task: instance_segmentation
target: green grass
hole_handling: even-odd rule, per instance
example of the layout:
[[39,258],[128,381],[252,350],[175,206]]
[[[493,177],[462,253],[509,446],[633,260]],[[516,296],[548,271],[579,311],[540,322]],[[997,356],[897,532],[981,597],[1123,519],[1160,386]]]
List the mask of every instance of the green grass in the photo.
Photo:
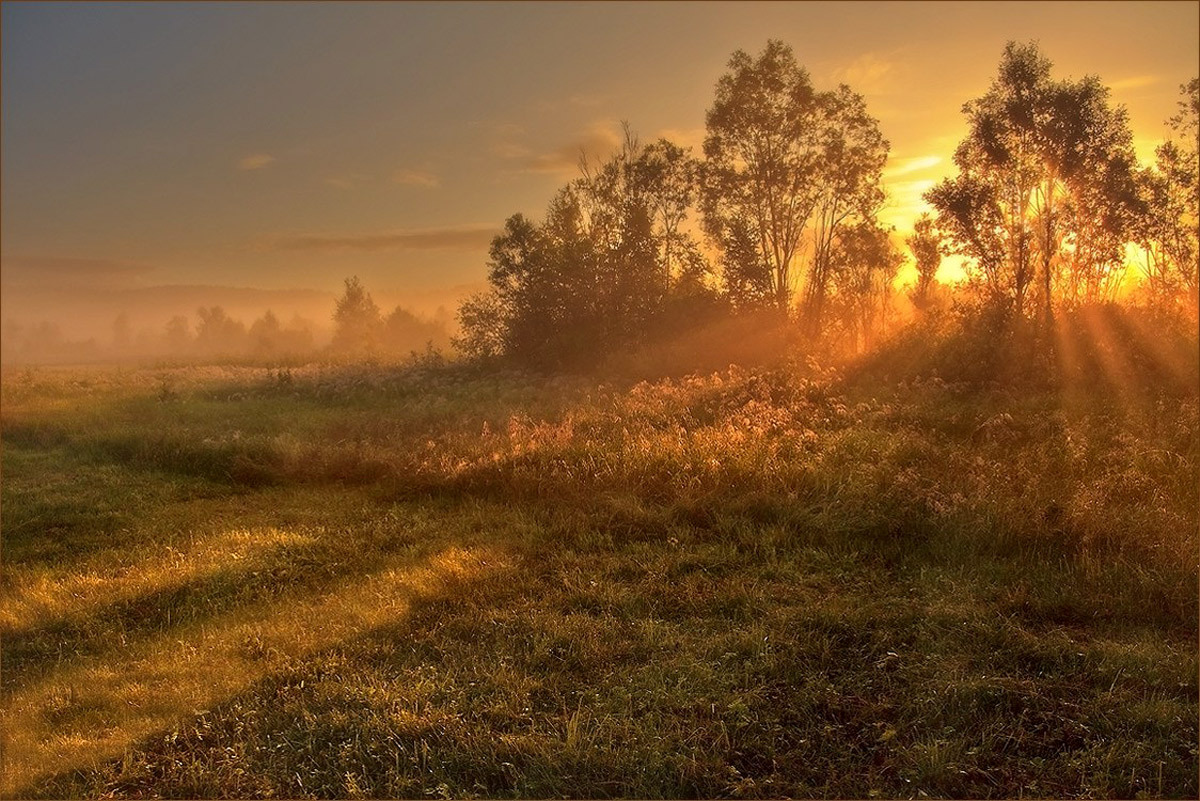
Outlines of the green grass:
[[248,368],[6,373],[3,378],[3,585],[4,795],[26,797],[1195,797],[1197,793],[1197,523],[1199,443],[1195,392],[1145,390],[1112,397],[1091,392],[982,390],[933,378],[849,376],[794,364],[640,383],[412,368],[307,367],[281,372]]

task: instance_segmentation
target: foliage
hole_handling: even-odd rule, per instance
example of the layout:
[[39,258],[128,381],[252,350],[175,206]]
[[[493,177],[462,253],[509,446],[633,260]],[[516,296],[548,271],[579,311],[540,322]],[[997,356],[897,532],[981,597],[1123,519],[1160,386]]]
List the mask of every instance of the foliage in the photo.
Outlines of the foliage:
[[506,357],[522,364],[543,368],[588,366],[674,326],[690,324],[697,314],[704,316],[713,304],[707,278],[707,266],[696,243],[680,229],[695,193],[696,165],[684,150],[664,139],[644,148],[627,128],[624,144],[611,158],[596,165],[582,162],[582,176],[557,192],[540,225],[519,214],[506,220],[504,231],[493,240],[489,253],[490,294],[473,298],[460,311],[459,349],[470,358]]
[[245,335],[246,331],[244,324],[229,317],[222,307],[215,306],[208,308],[201,307],[197,311],[198,321],[196,337],[196,346],[200,351],[221,355],[227,355],[236,351]]
[[860,221],[851,226],[843,226],[831,246],[827,266],[829,283],[833,293],[833,303],[852,352],[856,353],[871,348],[879,337],[885,334],[890,314],[893,283],[904,258],[891,242],[890,231],[871,222]]
[[[1196,797],[1197,469],[1200,459],[1195,384],[1179,395],[1136,380],[1129,394],[1084,375],[1062,392],[1018,383],[979,389],[915,371],[886,377],[857,362],[840,371],[799,364],[738,368],[628,385],[420,364],[402,369],[313,364],[286,371],[230,367],[137,371],[6,371],[2,380],[5,591],[0,607],[6,745],[3,793],[11,797],[719,797],[1018,797]],[[927,332],[877,365],[893,369],[935,342]],[[1137,361],[1128,337],[1116,336],[1099,364]],[[1162,337],[1135,346],[1151,357]]]
[[828,285],[831,248],[840,226],[852,217],[870,218],[884,199],[879,183],[888,148],[862,98],[844,85],[831,92],[818,92],[788,46],[773,39],[756,59],[740,49],[729,59],[729,71],[718,81],[714,101],[706,116],[704,207],[706,229],[726,254],[727,285],[739,289],[741,305],[762,295],[760,287],[769,280],[772,303],[781,311],[789,311],[796,278],[796,261],[810,223],[814,224],[815,255],[806,284],[806,312],[813,330],[819,330]]
[[938,222],[955,251],[971,259],[982,289],[992,300],[1011,302],[1019,315],[1027,312],[1031,295],[1048,318],[1054,299],[1069,303],[1109,298],[1122,268],[1123,245],[1138,208],[1134,182],[1135,161],[1131,134],[1124,109],[1109,106],[1108,91],[1094,76],[1075,81],[1051,79],[1051,62],[1033,45],[1007,44],[998,75],[985,95],[963,106],[970,131],[954,154],[959,176],[945,180],[925,196],[938,212]]
[[916,309],[922,313],[927,312],[933,302],[937,283],[936,277],[944,252],[943,240],[932,218],[927,214],[922,214],[914,225],[914,232],[906,241],[914,260],[917,271],[917,281],[910,293],[910,299]]
[[729,71],[719,79],[713,104],[706,115],[705,164],[705,225],[711,236],[719,242],[751,238],[770,278],[773,304],[784,311],[789,307],[793,278],[793,261],[800,248],[802,237],[816,204],[814,185],[822,155],[818,136],[820,101],[806,71],[798,65],[791,49],[779,40],[771,40],[757,59],[740,50],[729,59]]
[[[884,203],[885,193],[881,185],[883,168],[888,157],[889,145],[879,132],[877,120],[868,115],[863,98],[843,84],[837,90],[822,95],[821,131],[823,151],[816,183],[818,198],[814,217],[814,255],[806,283],[804,311],[806,326],[811,334],[822,332],[826,301],[833,284],[837,284],[839,267],[845,269],[845,256],[837,256],[837,249],[845,250],[849,242],[863,242],[864,232],[876,230],[875,215]],[[894,277],[895,267],[889,254],[882,246],[876,248],[874,255],[882,259],[871,265],[860,265],[860,269],[881,271]],[[865,300],[869,293],[861,291],[855,293],[860,300]]]
[[331,348],[335,352],[344,353],[368,354],[377,350],[383,323],[379,308],[358,278],[358,276],[345,279],[344,294],[337,300],[333,318],[335,326]]
[[1139,186],[1146,211],[1138,221],[1137,238],[1145,253],[1144,273],[1152,296],[1159,305],[1169,304],[1182,297],[1187,300],[1194,317],[1197,303],[1198,240],[1200,236],[1200,165],[1197,154],[1197,141],[1200,129],[1200,80],[1195,78],[1181,88],[1184,98],[1179,104],[1180,112],[1168,122],[1177,139],[1165,141],[1157,147],[1155,165],[1139,172]]

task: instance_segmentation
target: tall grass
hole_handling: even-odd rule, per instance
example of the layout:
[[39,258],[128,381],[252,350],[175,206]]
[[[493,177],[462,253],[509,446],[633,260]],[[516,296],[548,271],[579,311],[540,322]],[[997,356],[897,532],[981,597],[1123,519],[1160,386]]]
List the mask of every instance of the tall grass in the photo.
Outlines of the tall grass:
[[[1194,339],[1112,337],[1105,356],[1047,361],[1042,379],[975,379],[966,335],[945,330],[836,371],[793,360],[638,381],[628,369],[601,378],[490,374],[451,365],[5,372],[3,379],[3,654],[5,793],[24,796],[357,797],[403,796],[1190,797],[1196,794],[1198,401],[1184,380]],[[1098,323],[1063,323],[1068,335]]]

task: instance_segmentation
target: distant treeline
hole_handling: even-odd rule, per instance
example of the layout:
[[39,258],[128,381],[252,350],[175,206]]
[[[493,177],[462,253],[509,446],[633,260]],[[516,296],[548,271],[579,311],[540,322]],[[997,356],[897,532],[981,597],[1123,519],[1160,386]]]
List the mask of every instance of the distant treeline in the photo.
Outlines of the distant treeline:
[[403,357],[430,349],[441,350],[449,346],[449,315],[443,312],[429,320],[399,306],[384,317],[356,276],[345,281],[345,294],[336,302],[332,342],[320,343],[313,322],[295,315],[285,324],[270,309],[249,324],[230,316],[222,306],[199,307],[193,319],[177,314],[159,328],[134,330],[128,315],[122,312],[114,319],[109,340],[68,340],[55,323],[46,320],[31,326],[6,321],[0,345],[5,363],[82,363],[108,361],[145,360],[211,361],[232,360],[272,362],[318,358]]
[[[997,309],[1014,318],[1049,324],[1057,310],[1128,297],[1134,283],[1142,302],[1197,314],[1197,125],[1200,85],[1195,78],[1182,88],[1181,112],[1167,122],[1175,136],[1158,148],[1154,165],[1138,165],[1127,115],[1096,77],[1057,81],[1036,45],[1008,44],[988,92],[964,106],[969,132],[953,156],[958,173],[925,193],[931,210],[918,221],[903,253],[878,218],[888,198],[881,179],[890,148],[861,96],[844,85],[824,92],[815,88],[787,45],[772,40],[758,56],[734,52],[708,111],[702,159],[666,139],[643,145],[628,129],[621,151],[602,164],[581,158],[581,176],[557,192],[540,222],[514,214],[491,244],[487,290],[461,305],[456,346],[466,357],[551,368],[582,366],[734,316],[772,317],[805,338],[857,353],[880,339],[901,310],[893,288],[898,270],[911,255],[918,274],[902,305],[918,316],[933,315],[950,304]],[[968,280],[951,291],[935,278],[944,255],[963,256]]]

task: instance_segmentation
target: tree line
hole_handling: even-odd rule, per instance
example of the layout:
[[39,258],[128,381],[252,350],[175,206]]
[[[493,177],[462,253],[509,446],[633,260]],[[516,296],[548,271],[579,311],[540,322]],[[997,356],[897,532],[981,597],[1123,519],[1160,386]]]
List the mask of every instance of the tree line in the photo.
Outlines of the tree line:
[[1138,247],[1148,302],[1197,309],[1197,80],[1184,86],[1180,113],[1169,121],[1175,136],[1158,148],[1155,164],[1139,166],[1125,109],[1114,105],[1100,79],[1055,80],[1049,60],[1032,44],[1008,44],[988,92],[963,106],[970,130],[953,157],[958,171],[925,194],[931,212],[917,221],[904,253],[878,218],[887,198],[882,178],[890,148],[861,96],[844,84],[830,90],[817,89],[786,43],[771,40],[756,57],[737,50],[715,87],[701,157],[663,138],[645,145],[627,128],[619,152],[597,164],[581,156],[580,176],[556,192],[540,221],[513,214],[489,247],[488,288],[460,306],[457,347],[467,358],[508,360],[536,367],[575,367],[721,317],[755,313],[794,323],[803,335],[862,351],[884,334],[897,311],[893,287],[898,270],[911,256],[918,276],[906,294],[918,315],[944,306],[950,290],[935,278],[944,255],[964,256],[969,281],[954,290],[960,298],[1048,322],[1057,308],[1113,299],[1128,270],[1128,245]]
[[337,299],[331,319],[333,325],[331,341],[320,344],[313,323],[295,315],[286,324],[270,309],[247,325],[218,305],[198,307],[193,320],[184,315],[174,315],[160,329],[135,329],[128,314],[122,312],[113,319],[108,344],[93,337],[83,340],[68,339],[57,325],[47,320],[31,326],[6,320],[2,342],[4,361],[62,363],[154,358],[166,358],[193,361],[232,359],[263,361],[302,359],[324,356],[334,358],[401,358],[431,350],[439,350],[449,346],[448,316],[441,312],[432,318],[422,317],[398,305],[385,316],[357,276],[345,279],[343,294]]

